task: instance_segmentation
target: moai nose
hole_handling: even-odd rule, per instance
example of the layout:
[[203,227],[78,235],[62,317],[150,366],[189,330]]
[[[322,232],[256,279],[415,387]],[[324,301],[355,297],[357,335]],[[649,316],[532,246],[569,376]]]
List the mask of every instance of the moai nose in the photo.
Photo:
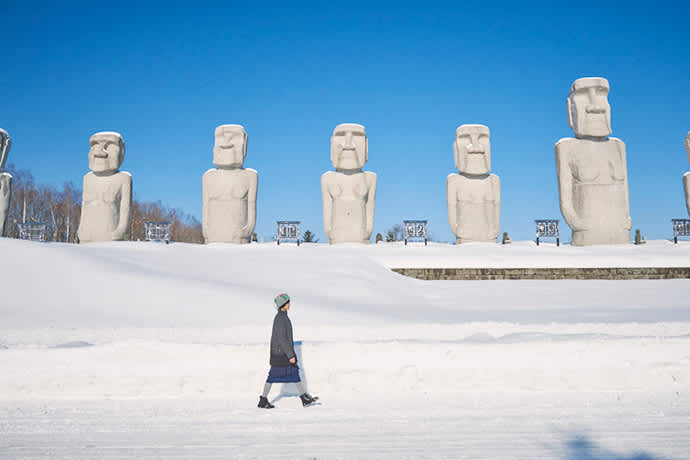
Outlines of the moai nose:
[[470,135],[470,143],[467,147],[469,152],[483,152],[484,150],[482,145],[480,144],[479,139],[479,135],[477,134],[474,134]]
[[605,107],[601,104],[601,100],[597,98],[596,92],[596,88],[590,87],[588,90],[588,95],[589,103],[586,107],[586,111],[590,113],[601,113],[605,112]]
[[350,147],[352,147],[352,138],[353,140],[352,132],[348,131],[345,136],[345,146]]

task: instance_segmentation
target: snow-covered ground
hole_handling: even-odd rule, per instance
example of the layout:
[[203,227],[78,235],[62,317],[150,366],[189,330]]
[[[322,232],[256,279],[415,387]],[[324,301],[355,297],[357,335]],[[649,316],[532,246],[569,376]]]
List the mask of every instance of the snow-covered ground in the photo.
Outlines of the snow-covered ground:
[[[326,458],[647,459],[688,459],[690,450],[690,280],[588,281],[420,281],[392,273],[389,267],[687,266],[690,262],[690,242],[653,241],[643,246],[581,248],[519,242],[509,245],[386,245],[352,246],[252,244],[248,246],[123,243],[82,245],[40,244],[0,238],[0,458]],[[289,389],[273,388],[276,410],[266,411],[255,408],[266,375],[273,297],[284,290],[293,297],[291,315],[309,387],[324,403],[304,410]]]

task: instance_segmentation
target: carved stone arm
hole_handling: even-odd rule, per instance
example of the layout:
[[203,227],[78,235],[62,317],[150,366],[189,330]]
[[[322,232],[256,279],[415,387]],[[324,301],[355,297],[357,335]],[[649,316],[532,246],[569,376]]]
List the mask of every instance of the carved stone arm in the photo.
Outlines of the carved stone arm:
[[322,195],[323,216],[324,228],[325,234],[329,242],[332,240],[332,209],[333,207],[332,198],[328,190],[328,172],[322,175],[321,181]]
[[124,172],[123,182],[121,185],[121,196],[119,214],[119,220],[118,225],[113,235],[113,239],[122,239],[127,231],[131,221],[132,191],[132,176]]
[[447,197],[448,219],[450,227],[452,232],[457,236],[457,197],[456,184],[452,177],[457,175],[452,174],[447,177]]
[[587,230],[586,227],[577,214],[574,207],[572,190],[573,184],[573,176],[569,162],[570,153],[567,149],[566,145],[557,142],[555,149],[558,184],[559,182],[560,206],[561,212],[564,218],[573,231]]
[[491,225],[491,231],[490,235],[492,239],[497,239],[499,235],[500,229],[500,204],[501,200],[500,195],[500,181],[499,177],[495,175],[491,175],[492,194],[494,198],[494,202]]
[[247,224],[243,230],[243,237],[250,237],[254,230],[256,222],[256,204],[258,184],[258,173],[251,171],[248,195],[248,205]]
[[365,238],[369,239],[373,230],[375,215],[375,205],[377,182],[377,178],[376,174],[371,172],[367,172],[367,180],[369,187],[367,198],[366,211],[366,233]]

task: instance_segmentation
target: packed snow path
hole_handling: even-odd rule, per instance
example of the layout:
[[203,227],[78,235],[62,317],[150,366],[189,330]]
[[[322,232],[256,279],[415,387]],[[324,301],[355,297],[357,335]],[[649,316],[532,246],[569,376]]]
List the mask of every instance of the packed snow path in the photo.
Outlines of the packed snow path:
[[687,459],[689,450],[687,411],[615,404],[600,402],[593,405],[553,404],[563,396],[553,395],[540,402],[528,399],[518,405],[493,401],[489,398],[461,403],[445,397],[441,401],[431,397],[423,406],[409,401],[370,401],[366,404],[349,401],[302,409],[296,398],[279,400],[277,409],[265,411],[250,407],[241,408],[223,401],[110,401],[102,402],[64,401],[25,405],[0,409],[0,457],[5,459],[48,458],[91,459],[177,459],[253,459],[257,458],[284,459],[417,459],[421,458],[476,459],[650,460]]
[[[680,266],[690,259],[690,245],[651,242],[644,248],[560,248],[519,244],[511,248],[472,246],[464,248],[439,245],[405,247],[401,245],[358,247],[248,245],[244,247],[123,243],[81,246],[31,243],[0,239],[0,275],[4,295],[0,312],[0,458],[433,458],[647,460],[690,459],[690,280],[644,281],[524,281],[424,282],[396,275],[386,268],[404,263],[418,267],[421,259],[447,266],[478,263],[552,265],[578,259],[580,264]],[[292,294],[295,337],[304,341],[301,351],[309,388],[323,403],[305,410],[295,397],[279,397],[279,385],[270,394],[277,407],[270,411],[255,408],[266,374],[273,296],[282,290]]]

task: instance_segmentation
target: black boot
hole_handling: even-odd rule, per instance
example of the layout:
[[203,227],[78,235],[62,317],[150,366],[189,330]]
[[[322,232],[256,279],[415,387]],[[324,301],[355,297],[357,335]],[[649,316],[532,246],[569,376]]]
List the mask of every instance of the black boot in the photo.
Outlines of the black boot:
[[318,400],[318,397],[313,397],[307,393],[305,393],[299,396],[302,402],[303,406],[307,406],[313,403],[317,400]]
[[267,399],[266,397],[262,396],[259,397],[259,402],[257,407],[262,408],[271,409],[275,407],[275,406],[270,403]]

